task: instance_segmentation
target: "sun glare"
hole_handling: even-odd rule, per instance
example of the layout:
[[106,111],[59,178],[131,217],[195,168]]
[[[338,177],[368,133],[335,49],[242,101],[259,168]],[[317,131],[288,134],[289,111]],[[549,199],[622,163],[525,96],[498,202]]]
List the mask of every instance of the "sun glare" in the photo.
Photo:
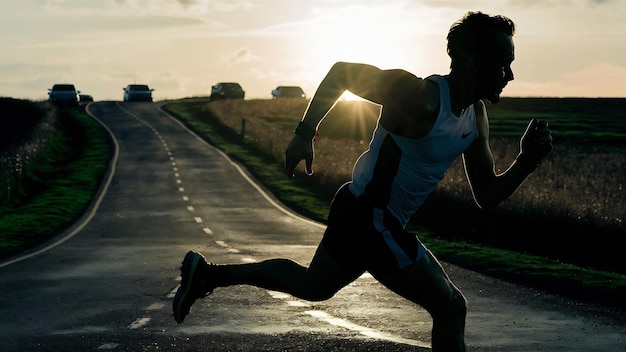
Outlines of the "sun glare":
[[345,91],[339,99],[339,100],[344,101],[364,101],[366,100],[354,94],[349,91]]

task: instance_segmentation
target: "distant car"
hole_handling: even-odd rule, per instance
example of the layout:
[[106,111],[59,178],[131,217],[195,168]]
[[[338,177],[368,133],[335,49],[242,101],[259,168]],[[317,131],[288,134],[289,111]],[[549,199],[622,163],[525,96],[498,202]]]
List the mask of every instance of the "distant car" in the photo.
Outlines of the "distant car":
[[53,104],[57,106],[78,106],[79,96],[80,91],[77,91],[74,85],[66,83],[60,84],[53,84],[52,88],[48,89],[49,101]]
[[124,93],[123,96],[123,102],[133,102],[137,101],[144,102],[152,102],[153,100],[152,93],[155,89],[150,89],[148,85],[142,84],[130,84],[123,88]]
[[306,98],[305,94],[301,87],[297,86],[278,86],[277,88],[271,91],[271,94],[274,99],[279,98]]
[[245,92],[240,85],[240,84],[232,82],[222,82],[216,84],[212,86],[211,91],[210,100],[235,99],[244,99],[245,95]]
[[92,102],[94,101],[92,96],[87,94],[79,94],[79,102]]

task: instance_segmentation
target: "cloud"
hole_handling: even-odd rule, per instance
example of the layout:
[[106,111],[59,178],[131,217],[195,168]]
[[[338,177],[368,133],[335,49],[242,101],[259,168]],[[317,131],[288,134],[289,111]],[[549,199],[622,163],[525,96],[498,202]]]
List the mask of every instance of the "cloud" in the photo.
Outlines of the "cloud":
[[230,65],[248,63],[255,61],[259,61],[260,59],[259,57],[255,56],[249,48],[243,47],[232,53],[228,55],[223,56],[220,60],[220,62]]
[[255,7],[254,3],[248,0],[113,0],[118,9],[123,9],[135,11],[135,13],[143,13],[167,15],[185,15],[197,17],[217,13],[225,13],[239,11],[248,11]]
[[618,2],[614,0],[545,0],[541,1],[531,0],[512,0],[510,3],[511,5],[521,7],[548,7],[552,8],[575,7],[601,6],[606,5],[615,4]]

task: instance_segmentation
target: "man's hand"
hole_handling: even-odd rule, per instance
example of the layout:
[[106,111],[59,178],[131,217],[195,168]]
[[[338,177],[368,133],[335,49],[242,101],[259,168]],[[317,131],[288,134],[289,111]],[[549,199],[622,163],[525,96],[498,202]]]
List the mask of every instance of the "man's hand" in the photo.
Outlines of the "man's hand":
[[313,175],[312,164],[314,154],[313,139],[309,140],[298,135],[294,135],[285,152],[286,159],[285,164],[287,175],[290,179],[294,177],[294,170],[301,160],[305,159],[305,170],[308,175]]
[[527,128],[520,141],[520,153],[516,159],[526,168],[532,171],[540,164],[542,160],[550,154],[553,148],[551,131],[548,127],[548,122],[532,119],[528,125]]

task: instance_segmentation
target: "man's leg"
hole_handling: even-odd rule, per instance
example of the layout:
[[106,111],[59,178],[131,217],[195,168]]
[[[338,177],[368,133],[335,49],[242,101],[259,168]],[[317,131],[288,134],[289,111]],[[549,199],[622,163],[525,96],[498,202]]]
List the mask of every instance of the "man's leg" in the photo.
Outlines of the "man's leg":
[[296,297],[313,301],[325,300],[331,297],[340,289],[360,276],[365,270],[347,266],[332,258],[324,247],[320,244],[309,268],[304,267],[288,259],[272,259],[250,264],[240,264],[218,265],[206,262],[205,258],[199,253],[190,252],[186,255],[181,268],[181,282],[173,301],[174,319],[180,324],[189,313],[191,307],[197,299],[201,299],[213,292],[214,288],[242,284],[247,284],[259,287],[288,293]]
[[409,300],[425,308],[431,315],[433,320],[432,343],[433,352],[442,351],[465,351],[464,334],[466,311],[466,300],[460,291],[451,281],[438,261],[428,249],[425,256],[410,266],[403,269],[392,275],[386,275],[382,273],[371,273],[376,279],[391,290]]
[[311,301],[319,301],[329,299],[339,290],[360,276],[364,270],[344,265],[330,256],[324,246],[320,244],[308,268],[288,259],[271,259],[255,263],[230,265],[231,284],[246,284],[287,293],[299,298]]

